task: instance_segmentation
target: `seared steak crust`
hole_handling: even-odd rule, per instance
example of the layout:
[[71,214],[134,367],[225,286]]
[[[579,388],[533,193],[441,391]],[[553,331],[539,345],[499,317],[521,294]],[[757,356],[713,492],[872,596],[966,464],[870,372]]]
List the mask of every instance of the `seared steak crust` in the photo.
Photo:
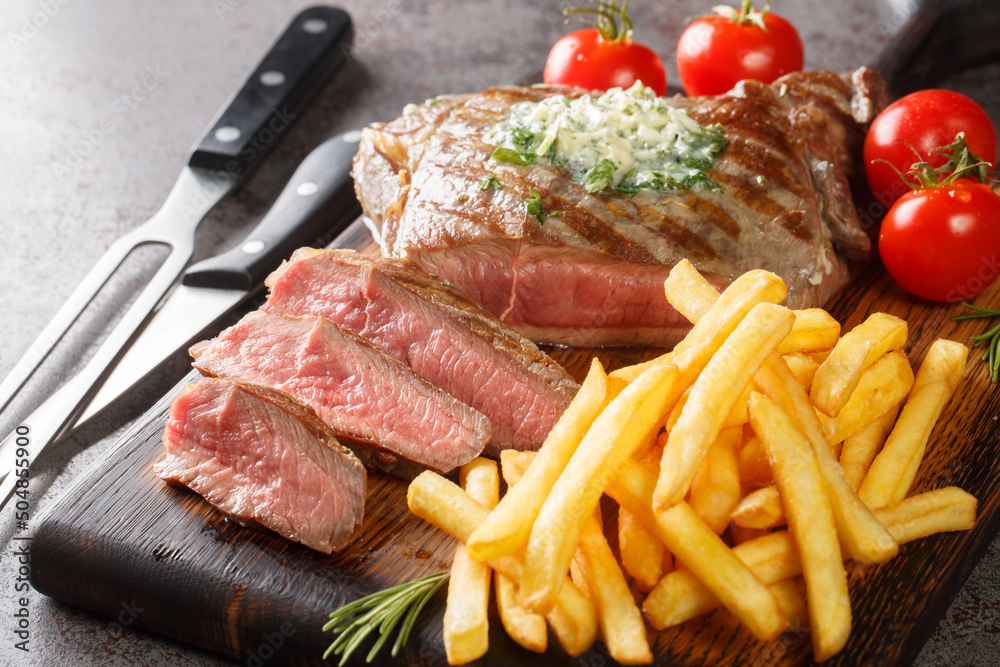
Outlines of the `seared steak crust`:
[[[633,198],[611,191],[589,194],[562,169],[545,164],[522,166],[493,160],[487,135],[516,102],[555,95],[580,96],[586,91],[555,87],[497,87],[472,95],[446,97],[424,105],[408,107],[400,119],[366,128],[354,167],[357,194],[367,214],[381,225],[383,254],[408,258],[470,296],[473,300],[533,340],[576,345],[673,344],[688,325],[665,303],[662,282],[675,262],[686,257],[721,288],[747,269],[766,268],[786,279],[791,307],[822,304],[848,280],[845,259],[866,257],[870,240],[857,221],[847,181],[865,125],[888,101],[883,81],[870,69],[840,76],[827,72],[797,72],[768,85],[746,80],[722,96],[670,100],[704,125],[720,123],[728,145],[709,172],[723,191],[696,188],[677,192],[642,191]],[[559,211],[541,224],[521,206],[532,191],[540,194],[545,212]],[[491,173],[503,187],[479,189],[479,182]]]

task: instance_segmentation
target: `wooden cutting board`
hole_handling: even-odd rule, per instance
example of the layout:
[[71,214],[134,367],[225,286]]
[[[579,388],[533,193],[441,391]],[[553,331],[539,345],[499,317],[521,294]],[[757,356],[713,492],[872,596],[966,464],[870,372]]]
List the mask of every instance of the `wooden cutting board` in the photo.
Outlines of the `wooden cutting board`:
[[[449,567],[454,540],[407,512],[404,481],[376,474],[370,476],[365,520],[354,542],[344,552],[327,557],[268,533],[230,523],[204,500],[187,490],[168,487],[152,474],[152,466],[164,456],[160,438],[173,391],[142,417],[106,458],[86,473],[36,522],[30,583],[41,593],[116,619],[128,612],[130,623],[237,659],[246,664],[322,665],[321,655],[332,638],[320,631],[329,611],[366,593]],[[930,537],[901,547],[900,555],[884,566],[848,564],[855,625],[845,650],[828,664],[906,664],[914,658],[974,566],[1000,528],[1000,396],[974,350],[964,380],[933,435],[913,492],[957,484],[979,498],[978,523],[972,531]],[[723,610],[653,636],[657,665],[792,665],[812,663],[809,633],[789,631],[774,643],[759,643]],[[865,268],[828,307],[847,330],[874,311],[886,311],[908,320],[912,337],[905,351],[916,369],[931,341],[941,336],[964,342],[987,328],[983,322],[954,323],[948,319],[962,308],[915,301],[894,285],[877,263]],[[524,651],[505,636],[494,613],[488,654],[479,665],[601,665],[613,663],[601,643],[577,660],[563,654],[554,639],[544,657]],[[441,633],[443,592],[429,607],[401,656],[376,661],[394,664],[445,664]],[[580,380],[594,353],[611,369],[655,356],[656,350],[550,349],[550,353]],[[371,242],[358,222],[335,245],[370,251]],[[979,304],[1000,304],[1000,284],[978,297]],[[364,650],[352,662],[362,664]]]

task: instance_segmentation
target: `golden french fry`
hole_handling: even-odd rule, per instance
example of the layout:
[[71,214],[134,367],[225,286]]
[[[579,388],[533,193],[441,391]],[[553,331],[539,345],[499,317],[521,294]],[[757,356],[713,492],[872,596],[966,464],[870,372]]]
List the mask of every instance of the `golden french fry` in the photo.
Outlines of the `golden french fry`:
[[863,322],[842,336],[815,374],[810,392],[810,396],[816,408],[830,417],[836,417],[846,403],[857,386],[863,371],[884,355],[903,346],[907,340],[908,331],[906,321],[885,313],[874,313]]
[[820,364],[810,355],[798,352],[789,354],[782,355],[790,369],[804,389],[808,393],[816,371]]
[[[792,312],[786,308],[765,302],[755,306],[740,323],[707,364],[692,386],[689,399],[676,425],[670,431],[661,462],[660,475],[654,495],[654,510],[660,511],[682,500],[685,496],[710,444],[717,436],[724,420],[746,388],[760,364],[775,348],[788,332],[794,319]],[[707,315],[696,324],[695,329],[708,319]],[[723,302],[724,294],[715,305]]]
[[877,419],[866,426],[844,441],[840,455],[839,460],[845,481],[855,490],[859,488],[877,453],[884,443],[896,420],[898,409],[894,407]]
[[794,377],[783,358],[775,354],[765,360],[754,379],[755,385],[786,414],[790,416],[805,436],[817,459],[824,485],[829,495],[841,543],[849,556],[863,562],[882,563],[893,557],[898,551],[898,545],[846,481],[828,442],[825,438],[819,419],[804,390]]
[[587,583],[597,610],[603,636],[611,657],[621,664],[649,664],[653,658],[648,641],[643,619],[623,574],[604,536],[597,518],[591,517],[586,523],[581,534],[579,549],[583,556],[582,561],[583,576]]
[[616,370],[610,375],[631,381],[648,367],[670,361],[681,370],[681,390],[690,385],[727,338],[756,304],[765,302],[775,304],[784,299],[787,291],[784,282],[775,274],[760,270],[752,270],[738,277],[717,299],[672,351],[654,360]]
[[520,451],[511,449],[500,452],[500,462],[501,474],[504,480],[508,485],[508,494],[510,491],[510,487],[520,482],[539,453],[535,451]]
[[683,259],[673,267],[664,286],[667,300],[679,313],[693,323],[696,322],[704,316],[719,297],[719,291],[701,275],[687,259]]
[[526,544],[534,521],[545,500],[560,474],[586,433],[608,401],[608,381],[600,362],[594,358],[586,378],[572,401],[546,438],[533,465],[515,489],[510,489],[470,539],[468,548],[473,558],[483,561],[515,553]]
[[744,496],[732,510],[731,519],[735,525],[745,528],[764,529],[777,527],[785,524],[785,518],[780,496],[776,486],[771,485],[756,490]]
[[840,443],[903,401],[912,387],[914,379],[912,369],[903,351],[897,350],[884,355],[864,371],[858,384],[848,401],[835,418],[831,418],[820,412],[818,414],[826,440],[831,443]]
[[[407,492],[407,501],[410,511],[464,543],[487,516],[488,511],[457,485],[434,472],[426,471],[410,482]],[[595,607],[563,573],[563,579],[551,611],[545,617],[563,648],[570,656],[578,656],[587,650],[596,639],[598,626]],[[486,563],[496,572],[502,574],[518,585],[522,583],[523,561],[519,554],[492,559]]]
[[898,503],[880,508],[875,511],[878,518],[886,524],[895,539],[901,543],[907,542],[937,533],[971,529],[975,524],[977,501],[972,495],[957,487],[945,487],[912,496]]
[[821,661],[833,656],[842,649],[850,633],[851,613],[848,585],[829,496],[823,492],[824,482],[817,457],[810,442],[791,418],[763,394],[753,393],[750,399],[750,419],[768,454],[790,530],[798,548],[806,586],[815,660]]
[[820,308],[810,308],[794,311],[796,319],[791,331],[777,348],[778,353],[784,355],[794,353],[808,353],[832,349],[837,344],[841,329],[840,323],[826,311]]
[[[658,429],[670,407],[666,402],[674,393],[678,372],[675,366],[667,364],[652,367],[629,384],[598,416],[551,489],[534,522],[528,542],[521,591],[522,604],[533,611],[544,613],[551,607],[577,546],[583,525],[597,506],[607,482],[632,455],[642,442]],[[514,487],[514,492],[526,481],[527,477]]]
[[501,622],[509,636],[518,644],[528,650],[538,653],[544,653],[547,649],[547,636],[548,632],[545,618],[541,615],[535,614],[520,606],[518,586],[502,574],[496,573],[495,578],[496,602]]
[[655,516],[661,528],[660,534],[670,551],[743,622],[754,635],[763,641],[774,639],[786,629],[788,623],[771,592],[710,528],[694,512],[685,502],[681,501]]
[[803,632],[809,629],[810,623],[808,604],[799,578],[792,578],[775,583],[768,587],[777,600],[780,608],[789,622],[789,630],[795,632]]
[[693,479],[688,502],[691,507],[713,530],[717,534],[721,534],[728,525],[730,514],[740,499],[740,482],[738,466],[738,451],[742,438],[742,427],[723,429],[711,445],[701,466]]
[[[912,496],[893,506],[875,509],[875,517],[886,526],[895,540],[901,544],[936,533],[969,529],[974,525],[976,503],[975,498],[960,489],[949,487]],[[690,571],[678,569],[665,575],[644,601],[642,609],[652,626],[659,629],[679,624],[719,607],[722,602]],[[802,566],[794,540],[788,530],[765,534],[735,546],[731,551],[764,583],[770,585],[802,574]],[[642,486],[652,486],[652,480],[642,480],[648,473],[640,468],[630,467],[609,486],[609,494],[622,505],[642,503]]]
[[918,371],[913,387],[885,444],[874,460],[857,494],[869,507],[879,507],[897,502],[905,498],[914,480],[931,432],[945,405],[955,391],[964,373],[968,349],[964,344],[938,338],[930,347]]
[[[488,649],[488,612],[491,570],[487,564],[470,559],[464,544],[458,544],[454,553],[443,623],[443,639],[448,663],[452,665],[466,664],[483,656]],[[487,509],[492,509],[498,503],[499,481],[495,461],[479,457],[459,468],[461,484],[471,498]]]
[[669,563],[669,557],[663,544],[630,512],[624,508],[619,508],[618,521],[618,544],[622,565],[636,583],[639,590],[646,592],[652,589],[665,573],[665,563]]
[[[741,396],[737,399],[732,408],[727,414],[724,419],[721,428],[723,430],[739,427],[747,423],[748,419],[747,403],[751,388],[748,384],[748,386]],[[668,431],[673,429],[680,417],[690,395],[690,387],[680,396],[668,418],[665,426]]]

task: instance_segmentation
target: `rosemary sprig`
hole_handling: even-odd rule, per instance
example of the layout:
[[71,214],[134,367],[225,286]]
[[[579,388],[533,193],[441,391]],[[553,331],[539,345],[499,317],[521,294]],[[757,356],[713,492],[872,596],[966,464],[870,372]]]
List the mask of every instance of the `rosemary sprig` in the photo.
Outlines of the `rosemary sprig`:
[[[996,384],[1000,378],[1000,322],[982,334],[971,338],[974,342],[973,347],[986,346],[982,359],[987,362],[991,381]],[[961,305],[975,312],[961,314],[950,318],[954,321],[1000,317],[1000,309],[987,309],[964,302]]]
[[398,624],[402,623],[390,654],[395,658],[407,641],[417,618],[427,603],[449,579],[451,572],[441,571],[386,589],[376,592],[345,605],[330,614],[330,620],[321,628],[324,632],[331,631],[338,636],[323,655],[323,660],[332,655],[342,655],[339,665],[343,666],[352,654],[370,633],[378,628],[380,636],[366,657],[366,662],[370,663],[386,642]]

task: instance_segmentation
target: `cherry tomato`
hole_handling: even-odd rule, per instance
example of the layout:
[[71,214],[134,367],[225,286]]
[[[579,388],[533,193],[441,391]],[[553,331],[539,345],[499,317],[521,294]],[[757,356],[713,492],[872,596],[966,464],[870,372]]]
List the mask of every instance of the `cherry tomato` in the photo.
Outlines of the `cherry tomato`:
[[802,69],[804,60],[802,40],[791,22],[767,10],[757,11],[752,9],[752,3],[747,0],[740,11],[726,7],[717,8],[718,15],[700,17],[689,24],[680,37],[677,48],[677,64],[680,81],[689,96],[715,95],[727,92],[742,79],[755,79],[768,84],[786,73]]
[[918,160],[910,148],[901,139],[913,146],[924,160],[934,167],[942,166],[946,161],[945,156],[933,153],[933,149],[953,141],[957,133],[963,132],[970,151],[983,160],[996,166],[998,145],[996,131],[988,114],[975,101],[957,92],[937,89],[927,89],[905,96],[886,107],[871,124],[865,139],[863,157],[869,188],[881,204],[887,207],[909,189],[892,167],[874,160],[885,160],[904,173]]
[[988,186],[966,179],[958,179],[951,184],[933,188],[913,190],[901,196],[888,212],[881,225],[878,247],[884,265],[895,281],[915,296],[938,302],[955,302],[970,298],[989,286],[1000,273],[1000,198]]
[[566,35],[557,41],[550,51],[544,70],[543,79],[546,84],[576,86],[591,90],[606,90],[616,87],[629,88],[637,81],[654,90],[659,97],[666,94],[666,73],[662,61],[652,50],[629,39],[616,41],[606,39],[595,29],[581,29]]

